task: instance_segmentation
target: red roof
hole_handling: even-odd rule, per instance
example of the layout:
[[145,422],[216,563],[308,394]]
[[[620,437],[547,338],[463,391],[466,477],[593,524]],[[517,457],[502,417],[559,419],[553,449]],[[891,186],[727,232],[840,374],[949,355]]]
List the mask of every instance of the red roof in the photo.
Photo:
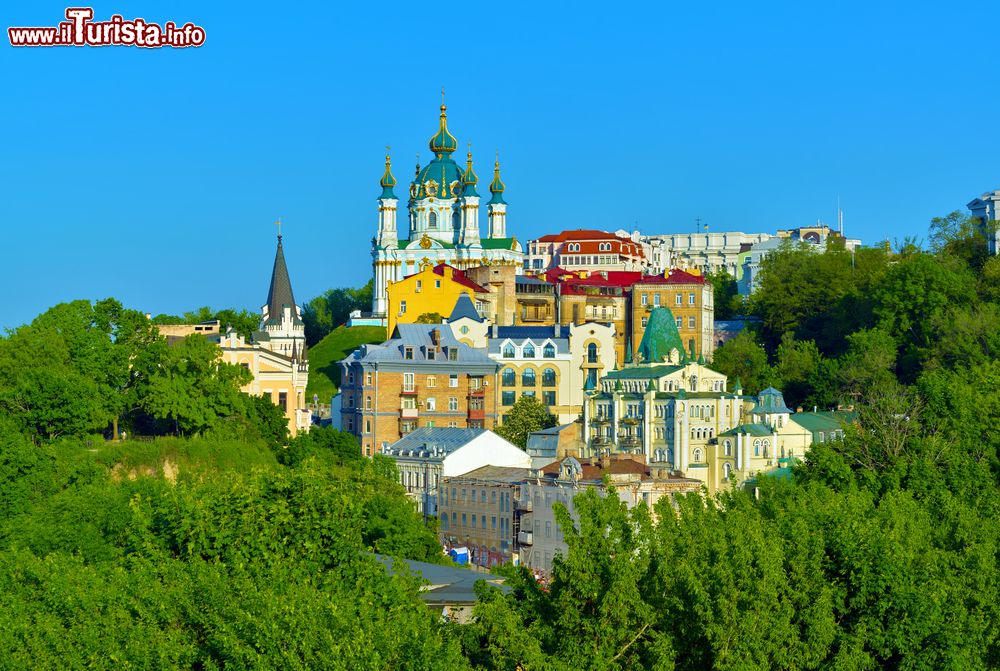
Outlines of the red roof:
[[[439,276],[446,277],[444,268],[450,268],[452,272],[451,280],[462,286],[469,288],[478,293],[489,293],[489,290],[467,278],[464,272],[445,263],[441,263],[433,267],[432,271]],[[403,277],[407,279],[415,276],[420,273],[416,273]]]
[[[626,474],[636,474],[648,478],[651,474],[646,464],[625,456],[611,459],[603,462],[598,459],[579,460],[582,468],[581,480],[601,480],[604,473],[621,475]],[[542,470],[543,476],[558,477],[562,463],[558,461],[545,466]]]
[[614,234],[598,230],[582,229],[570,230],[555,234],[546,235],[538,238],[535,242],[556,242],[593,240],[619,240],[620,238]]
[[643,284],[704,284],[706,280],[703,276],[692,274],[679,269],[671,269],[666,276],[660,275],[644,277],[640,283]]

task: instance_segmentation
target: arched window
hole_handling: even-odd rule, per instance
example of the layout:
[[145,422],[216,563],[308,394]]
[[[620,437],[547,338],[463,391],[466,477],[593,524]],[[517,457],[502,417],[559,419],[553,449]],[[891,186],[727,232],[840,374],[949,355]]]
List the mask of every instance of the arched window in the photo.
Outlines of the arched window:
[[556,371],[552,368],[544,368],[542,375],[542,386],[547,387],[554,387],[556,384]]
[[535,358],[536,354],[535,348],[533,344],[529,342],[523,346],[523,358]]
[[547,343],[543,349],[543,358],[555,358],[555,346],[551,343]]
[[700,448],[696,448],[693,453],[693,459],[694,463],[701,463],[703,460],[703,452]]
[[763,455],[765,458],[769,456],[769,444],[770,446],[769,440],[764,440],[762,443],[763,451]]
[[522,387],[532,387],[536,386],[536,372],[532,369],[525,369],[522,373]]
[[732,468],[731,464],[727,462],[723,467],[723,475],[725,481],[729,481],[731,477]]
[[438,217],[436,212],[432,211],[429,215],[428,226],[429,229],[437,229],[438,223]]
[[732,456],[732,440],[725,440],[723,445],[724,447],[724,456]]
[[755,456],[759,457],[760,455],[761,441],[758,439],[754,441],[754,456]]
[[598,363],[598,348],[595,343],[591,343],[587,345],[587,359],[588,363]]
[[511,359],[515,357],[515,348],[510,342],[504,345],[502,354],[503,358]]
[[502,386],[508,387],[515,386],[516,382],[516,374],[513,368],[504,368],[501,375],[502,379]]

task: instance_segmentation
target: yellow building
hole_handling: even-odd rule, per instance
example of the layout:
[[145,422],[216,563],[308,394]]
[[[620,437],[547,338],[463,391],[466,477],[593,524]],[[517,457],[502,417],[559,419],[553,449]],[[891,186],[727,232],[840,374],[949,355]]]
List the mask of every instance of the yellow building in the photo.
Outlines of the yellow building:
[[387,314],[389,334],[393,334],[396,324],[415,323],[421,315],[436,314],[443,318],[449,316],[460,295],[468,295],[482,316],[489,316],[487,304],[492,302],[492,297],[487,289],[467,278],[462,271],[443,263],[431,267],[429,260],[424,262],[419,272],[388,285],[387,292],[388,309]]

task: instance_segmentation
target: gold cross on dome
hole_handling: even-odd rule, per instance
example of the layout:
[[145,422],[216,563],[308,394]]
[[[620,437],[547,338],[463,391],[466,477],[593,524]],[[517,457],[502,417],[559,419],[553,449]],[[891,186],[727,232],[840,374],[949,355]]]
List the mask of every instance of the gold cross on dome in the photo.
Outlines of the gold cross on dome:
[[281,230],[282,222],[280,217],[273,223],[277,226],[278,236],[280,239],[281,237]]

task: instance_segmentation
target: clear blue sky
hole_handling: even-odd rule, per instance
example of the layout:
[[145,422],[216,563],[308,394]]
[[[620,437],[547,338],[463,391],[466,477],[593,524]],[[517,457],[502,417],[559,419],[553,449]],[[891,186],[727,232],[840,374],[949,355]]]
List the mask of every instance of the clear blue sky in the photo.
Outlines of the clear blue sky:
[[[428,161],[427,141],[436,130],[440,88],[446,86],[450,128],[463,147],[472,140],[479,178],[488,182],[494,149],[500,149],[509,205],[508,230],[522,240],[571,227],[633,228],[651,233],[692,231],[697,216],[716,230],[763,231],[834,220],[839,193],[848,234],[871,244],[882,238],[925,237],[929,218],[960,208],[985,190],[1000,188],[996,30],[982,2],[694,3],[573,5],[557,3],[321,3],[115,2],[94,6],[98,20],[116,13],[162,23],[191,21],[206,28],[208,41],[199,49],[82,48],[17,49],[0,44],[0,114],[4,139],[0,155],[0,196],[6,281],[0,328],[14,327],[59,301],[113,296],[143,311],[177,313],[200,305],[257,309],[264,301],[274,249],[274,219],[281,215],[296,300],[301,303],[331,287],[362,285],[368,278],[385,144],[391,144],[399,192],[405,192],[417,154]],[[3,26],[57,25],[66,5],[36,0],[4,3]]]

